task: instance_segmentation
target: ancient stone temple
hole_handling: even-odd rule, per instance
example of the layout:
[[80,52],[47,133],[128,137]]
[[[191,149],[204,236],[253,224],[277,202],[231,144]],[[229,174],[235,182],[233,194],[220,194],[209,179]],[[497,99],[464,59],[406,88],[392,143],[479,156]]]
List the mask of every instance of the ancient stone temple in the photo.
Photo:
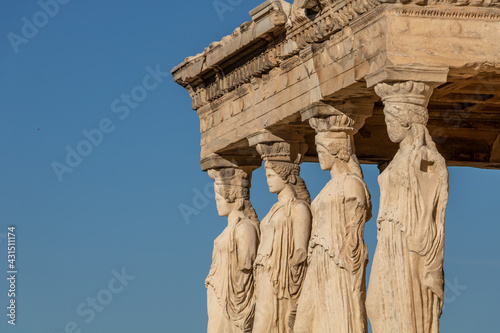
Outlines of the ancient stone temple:
[[[200,120],[201,142],[201,168],[215,180],[219,215],[228,216],[228,226],[215,242],[212,268],[207,279],[209,323],[208,332],[302,333],[367,332],[367,317],[375,333],[417,333],[438,332],[444,294],[443,270],[445,211],[448,199],[448,165],[500,169],[500,0],[296,0],[292,3],[281,0],[268,0],[250,11],[251,20],[240,25],[231,35],[209,45],[202,53],[188,58],[172,70],[174,80],[188,90]],[[264,162],[269,190],[277,195],[277,202],[260,224],[256,220],[249,193],[252,172]],[[319,162],[322,169],[331,173],[332,178],[317,197],[311,199],[305,183],[299,175],[302,162]],[[364,163],[379,165],[380,211],[372,213],[370,197],[360,167]],[[364,224],[372,215],[377,216],[378,242],[370,276],[364,276],[368,256],[363,238]]]

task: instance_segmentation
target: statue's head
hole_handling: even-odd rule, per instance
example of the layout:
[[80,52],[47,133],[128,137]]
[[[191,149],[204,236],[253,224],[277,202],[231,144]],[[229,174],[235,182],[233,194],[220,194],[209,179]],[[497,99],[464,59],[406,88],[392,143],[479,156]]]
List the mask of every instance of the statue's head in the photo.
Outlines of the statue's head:
[[276,142],[262,143],[258,144],[256,148],[265,162],[264,166],[266,171],[267,182],[271,193],[279,193],[287,187],[293,189],[297,197],[310,203],[310,196],[304,181],[300,176],[300,167],[299,165],[302,161],[307,150],[307,144],[298,142],[293,143],[283,142]]
[[385,120],[390,140],[396,143],[401,142],[410,133],[412,128],[416,125],[423,126],[427,125],[428,117],[427,106],[433,89],[421,82],[406,81],[401,83],[387,84],[383,83],[376,86],[375,91],[381,97],[385,107],[384,108]]
[[270,192],[273,193],[278,193],[282,191],[286,186],[293,186],[297,184],[297,178],[300,173],[300,168],[297,164],[288,162],[278,161],[271,161],[269,160],[265,162],[266,177]]
[[413,125],[419,124],[425,126],[428,118],[426,109],[418,105],[405,103],[391,103],[387,102],[385,106],[384,111],[388,134],[391,141],[397,143],[401,142],[408,134]]
[[338,159],[343,162],[349,162],[352,154],[351,139],[347,133],[343,132],[318,132],[315,138],[320,166],[322,170],[330,170],[333,166],[336,159]]
[[217,170],[209,170],[210,177],[215,180],[214,189],[217,209],[220,216],[227,216],[234,210],[243,210],[245,205],[245,201],[249,199],[250,178],[248,174],[242,170],[233,168],[224,168]]

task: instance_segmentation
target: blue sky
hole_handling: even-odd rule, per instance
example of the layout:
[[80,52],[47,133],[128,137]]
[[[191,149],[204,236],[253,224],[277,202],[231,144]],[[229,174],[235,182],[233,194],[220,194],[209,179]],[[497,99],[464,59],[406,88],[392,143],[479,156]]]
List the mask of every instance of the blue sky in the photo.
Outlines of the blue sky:
[[[7,252],[5,234],[9,225],[17,225],[17,327],[7,324],[8,284],[4,277],[0,282],[0,331],[25,333],[94,332],[202,332],[207,324],[204,280],[210,266],[213,241],[225,226],[225,219],[218,217],[210,189],[211,179],[199,169],[199,119],[191,107],[189,95],[166,74],[186,57],[200,52],[214,40],[219,40],[249,18],[248,11],[258,5],[259,1],[235,1],[220,17],[212,0],[183,2],[161,1],[62,1],[57,11],[51,6],[52,17],[36,14],[42,9],[36,1],[3,0],[0,4],[0,23],[2,38],[0,45],[1,78],[0,83],[0,151],[3,161],[0,165],[0,276],[7,276]],[[500,276],[498,194],[500,171],[450,167],[450,198],[447,211],[445,269],[447,282],[445,311],[441,320],[441,332],[492,332],[496,330],[500,293],[497,287]],[[263,170],[254,172],[252,188],[253,203],[261,219],[277,199],[268,192]],[[328,180],[329,174],[320,170],[318,164],[303,164],[303,174],[313,198]],[[378,209],[377,167],[364,165],[365,177],[373,198],[375,217]],[[376,242],[375,218],[366,225],[365,237],[372,259]],[[58,168],[59,178],[53,166],[65,164],[68,151],[79,149],[86,155],[80,160],[70,157],[71,170]],[[26,21],[38,20],[38,32],[24,28],[29,37],[20,41]],[[178,207],[194,208],[198,213],[185,220]],[[132,92],[141,97],[141,102],[135,104],[125,101]],[[90,146],[80,143],[86,139],[85,132],[96,142]],[[144,79],[156,71],[156,79]]]

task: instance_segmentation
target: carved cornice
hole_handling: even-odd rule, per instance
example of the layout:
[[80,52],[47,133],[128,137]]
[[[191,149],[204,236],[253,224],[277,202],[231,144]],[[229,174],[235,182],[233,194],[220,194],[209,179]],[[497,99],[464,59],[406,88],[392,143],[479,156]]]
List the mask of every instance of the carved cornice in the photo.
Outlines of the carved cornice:
[[279,32],[287,20],[287,13],[291,4],[281,0],[268,0],[251,11],[252,21],[245,22],[235,29],[231,35],[226,36],[220,41],[213,42],[202,52],[192,57],[188,57],[180,64],[173,68],[171,72],[176,82],[184,86],[193,83],[199,74],[215,69],[226,59],[235,57],[243,51],[252,47],[260,41],[269,39],[269,36]]
[[288,38],[302,37],[306,38],[309,42],[315,42],[326,39],[328,37],[332,34],[340,30],[361,15],[371,10],[381,4],[376,0],[339,0],[335,1],[330,1],[329,5],[324,7],[318,15],[311,21],[305,24],[294,27],[288,31]]
[[[297,55],[309,45],[325,41],[349,25],[355,30],[362,28],[379,17],[384,13],[389,11],[397,15],[421,17],[431,17],[500,20],[500,0],[448,0],[444,1],[410,0],[387,1],[377,0],[319,0],[320,7],[307,5],[320,10],[313,16],[305,16],[304,9],[298,8],[297,4],[291,5],[279,0],[271,0],[264,3],[251,12],[255,20],[242,24],[232,35],[224,37],[221,42],[213,42],[202,54],[188,58],[180,65],[173,69],[174,80],[188,89],[192,99],[192,108],[197,109],[216,100],[255,78],[264,75],[287,60]],[[256,27],[264,18],[273,24],[265,25],[266,29]],[[373,85],[387,78],[376,79],[369,86]],[[242,63],[234,69],[234,63]],[[256,45],[261,45],[255,50],[251,52]],[[412,78],[419,81],[420,77]]]
[[[219,75],[214,83],[210,85],[206,88],[206,101],[209,102],[214,100],[220,97],[226,93],[233,90],[242,84],[250,82],[252,77],[261,75],[267,72],[278,64],[275,53],[275,48],[273,48],[261,55],[254,58],[250,61],[226,75]],[[203,88],[194,95],[201,97],[196,100],[203,101],[202,95]],[[204,105],[202,104],[198,106]]]
[[500,7],[500,0],[388,0],[386,1],[382,0],[378,0],[379,2],[384,3],[397,3],[403,5],[409,5],[432,6],[436,5],[445,6],[450,6],[463,7],[467,6],[474,7]]
[[492,10],[488,8],[500,8],[500,4],[498,7],[471,7],[473,6],[466,7],[438,5],[436,6],[409,6],[393,7],[393,12],[398,15],[407,16],[430,17],[456,18],[465,19],[475,19],[500,20],[500,11],[496,10],[497,9]]
[[[381,3],[394,4],[409,5],[430,6],[437,5],[452,6],[463,7],[467,6],[480,7],[500,7],[500,0],[376,0]],[[342,2],[342,0],[295,0],[294,5],[301,8],[310,9],[321,12]]]
[[[339,31],[361,15],[369,11],[378,5],[377,0],[345,0],[337,3],[312,21],[307,20],[306,23],[295,26],[292,25],[286,32],[286,37],[284,41],[268,48],[265,52],[253,58],[245,63],[241,66],[227,73],[217,70],[215,77],[215,81],[206,87],[199,82],[188,86],[193,103],[193,108],[197,109],[208,103],[213,101],[244,84],[249,82],[253,77],[260,76],[268,72],[273,68],[280,65],[282,61],[296,55],[310,44],[325,40],[335,33]],[[179,71],[182,67],[176,67],[172,72]]]

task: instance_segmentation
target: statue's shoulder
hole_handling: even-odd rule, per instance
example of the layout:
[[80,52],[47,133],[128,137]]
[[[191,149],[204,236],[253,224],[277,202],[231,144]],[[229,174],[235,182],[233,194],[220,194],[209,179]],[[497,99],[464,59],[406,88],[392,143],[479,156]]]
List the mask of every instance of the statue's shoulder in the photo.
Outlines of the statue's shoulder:
[[249,218],[241,218],[236,225],[235,229],[235,233],[238,235],[258,234],[259,230],[259,223],[256,221]]
[[363,179],[359,175],[352,173],[345,175],[344,188],[344,196],[347,198],[357,198],[362,201],[366,200],[365,195],[366,197],[366,185]]
[[310,204],[305,200],[298,198],[297,198],[292,201],[291,206],[292,213],[305,210],[309,211],[310,209]]
[[350,186],[354,186],[355,187],[359,186],[364,187],[365,185],[364,179],[359,175],[355,173],[349,173],[345,175],[344,186],[346,188]]

